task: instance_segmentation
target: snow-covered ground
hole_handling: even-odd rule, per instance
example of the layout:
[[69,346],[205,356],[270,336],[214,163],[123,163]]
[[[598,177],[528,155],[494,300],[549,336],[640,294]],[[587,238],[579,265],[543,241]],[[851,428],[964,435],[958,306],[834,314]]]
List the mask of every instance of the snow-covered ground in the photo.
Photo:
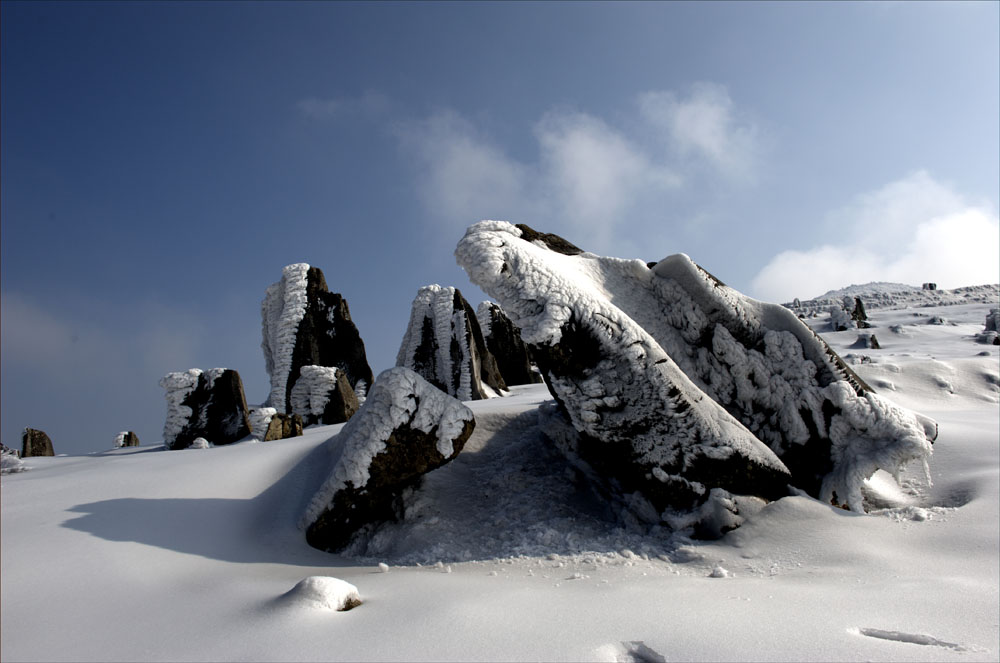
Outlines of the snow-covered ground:
[[[892,401],[938,420],[941,429],[930,465],[934,486],[928,486],[919,467],[902,476],[901,487],[880,473],[868,484],[868,516],[837,509],[806,497],[787,497],[771,504],[718,542],[683,541],[628,527],[591,491],[538,433],[535,411],[549,397],[544,385],[514,387],[510,397],[467,403],[477,418],[476,430],[457,459],[427,476],[423,488],[407,496],[406,520],[382,528],[343,557],[310,548],[297,524],[328,467],[321,445],[342,426],[310,427],[300,439],[168,452],[154,446],[118,449],[88,456],[24,459],[29,471],[3,475],[0,553],[1,660],[577,660],[628,661],[715,660],[997,660],[1000,655],[1000,347],[974,341],[994,303],[868,310],[881,350],[857,348],[858,330],[827,334],[824,317],[808,320],[869,384]],[[345,613],[324,605],[324,591],[347,586],[313,577],[332,575],[356,587],[364,604]]]

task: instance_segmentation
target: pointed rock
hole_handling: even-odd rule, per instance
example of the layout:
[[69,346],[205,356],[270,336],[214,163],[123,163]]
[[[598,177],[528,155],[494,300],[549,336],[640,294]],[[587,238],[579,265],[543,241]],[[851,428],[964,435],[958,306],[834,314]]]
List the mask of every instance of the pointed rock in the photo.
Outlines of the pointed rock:
[[159,383],[165,390],[168,410],[164,431],[164,444],[169,449],[183,449],[191,445],[197,437],[205,438],[213,445],[226,445],[246,437],[250,432],[248,410],[241,380],[237,371],[224,368],[215,368],[208,371],[197,369],[166,374]]
[[328,478],[313,498],[302,520],[308,542],[315,547],[330,551],[342,550],[357,531],[368,525],[398,518],[398,497],[405,488],[416,485],[423,475],[455,458],[476,426],[473,414],[465,405],[441,391],[408,368],[396,367],[383,372],[373,386],[363,406],[338,434],[326,443],[337,459]]
[[494,357],[504,382],[508,385],[522,385],[542,382],[540,374],[534,370],[527,349],[516,326],[509,319],[500,306],[492,302],[484,301],[478,307],[477,316],[485,341],[486,347]]
[[299,378],[303,366],[335,367],[344,373],[352,389],[361,393],[370,385],[373,378],[361,337],[351,318],[347,302],[340,294],[329,292],[322,270],[304,263],[297,263],[284,267],[281,280],[268,288],[262,303],[262,348],[271,385],[268,404],[283,413],[289,413],[291,392]]
[[55,456],[51,440],[45,432],[37,429],[25,428],[22,434],[22,446],[21,457],[24,458],[35,456]]
[[477,316],[457,288],[429,285],[420,289],[412,305],[410,321],[397,356],[397,365],[412,369],[433,385],[462,401],[484,399],[508,390],[495,359],[486,346]]

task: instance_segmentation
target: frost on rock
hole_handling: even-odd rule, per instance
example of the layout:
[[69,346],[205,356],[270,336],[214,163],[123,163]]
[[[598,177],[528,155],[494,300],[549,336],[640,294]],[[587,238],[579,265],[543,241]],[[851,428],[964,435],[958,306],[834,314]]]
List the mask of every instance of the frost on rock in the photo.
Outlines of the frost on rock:
[[485,399],[507,389],[493,356],[486,347],[477,317],[457,288],[428,285],[419,290],[412,304],[410,320],[398,353],[396,364],[413,370],[435,386],[462,401]]
[[462,403],[438,389],[409,368],[397,367],[383,372],[371,388],[365,403],[340,432],[326,443],[333,459],[331,474],[312,499],[301,522],[310,544],[321,549],[333,551],[343,549],[355,532],[367,525],[395,519],[398,512],[397,500],[404,489],[418,483],[422,475],[448,462],[458,455],[475,426],[472,411]]
[[519,330],[506,315],[501,307],[493,302],[483,301],[479,306],[476,313],[484,338],[486,347],[494,357],[503,380],[508,385],[520,385],[542,382],[541,377],[533,368],[527,348],[522,339]]
[[266,404],[283,413],[291,413],[290,404],[291,391],[297,383],[302,366],[335,367],[344,373],[350,386],[354,388],[361,382],[371,385],[372,375],[361,337],[351,318],[347,302],[340,294],[329,292],[322,270],[304,263],[297,263],[283,268],[282,279],[268,288],[262,303],[262,348],[271,384],[270,394]]
[[114,448],[133,447],[140,446],[139,439],[136,433],[132,431],[122,431],[117,434],[114,441]]
[[[570,426],[579,434],[579,455],[602,458],[603,467],[619,480],[626,470],[607,464],[606,457],[618,458],[633,469],[626,484],[643,485],[646,498],[658,506],[637,474],[636,463],[658,481],[677,489],[673,502],[686,492],[694,509],[717,487],[741,495],[773,496],[786,467],[794,484],[820,498],[862,509],[857,497],[865,474],[880,468],[894,474],[909,460],[927,459],[936,430],[935,422],[880,400],[815,333],[786,308],[753,300],[722,284],[681,253],[651,264],[584,253],[570,256],[522,239],[522,227],[488,220],[470,227],[455,253],[473,282],[499,301],[523,334]],[[753,475],[737,473],[739,481],[706,469],[724,459],[771,470],[768,486]]]
[[160,386],[164,388],[167,405],[167,414],[163,433],[165,446],[169,449],[182,449],[188,447],[196,438],[203,437],[210,439],[214,444],[225,445],[241,439],[250,433],[249,415],[240,375],[233,369],[216,368],[208,371],[198,369],[169,373],[160,380]]
[[301,368],[299,377],[291,391],[289,404],[292,412],[301,415],[304,425],[321,424],[327,425],[346,422],[359,408],[358,400],[344,372],[336,368],[309,365]]

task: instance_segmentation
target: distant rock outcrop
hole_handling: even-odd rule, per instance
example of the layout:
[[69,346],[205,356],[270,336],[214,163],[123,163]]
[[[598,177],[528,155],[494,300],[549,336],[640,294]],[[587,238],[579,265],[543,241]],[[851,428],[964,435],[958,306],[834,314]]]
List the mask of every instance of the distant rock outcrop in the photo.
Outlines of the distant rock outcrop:
[[43,431],[37,429],[25,428],[22,434],[22,447],[21,458],[44,456],[55,456],[52,443],[48,435]]
[[304,425],[321,424],[335,424],[347,421],[359,408],[358,400],[348,381],[345,372],[334,367],[303,366],[300,371],[300,375],[290,394],[290,407],[293,412],[301,415]]
[[334,367],[342,371],[353,390],[364,394],[373,379],[362,339],[351,318],[347,302],[340,294],[329,292],[322,270],[304,263],[297,263],[284,267],[281,280],[268,288],[262,303],[262,347],[271,384],[271,391],[267,404],[284,413],[291,413],[290,397],[304,366]]
[[533,369],[528,352],[518,329],[510,320],[499,305],[485,300],[478,307],[477,316],[485,341],[486,347],[494,357],[504,382],[508,385],[518,385],[542,382],[540,374]]
[[164,444],[169,449],[183,449],[191,445],[195,439],[201,437],[216,445],[230,444],[247,436],[250,431],[247,405],[240,376],[234,369],[216,368],[206,371],[195,369],[167,374],[159,383],[166,391],[167,417],[164,429]]
[[572,434],[553,435],[605,478],[613,478],[636,511],[676,527],[710,517],[715,524],[701,524],[717,531],[739,523],[720,524],[718,514],[738,508],[739,496],[777,497],[789,482],[822,499],[863,511],[861,485],[879,467],[893,473],[910,460],[926,460],[937,428],[932,421],[879,399],[814,332],[785,307],[762,303],[735,292],[679,253],[648,268],[644,262],[579,254],[571,258],[556,256],[542,243],[524,240],[520,229],[504,222],[482,222],[471,227],[456,249],[456,256],[474,283],[498,300],[523,335]]
[[398,518],[398,499],[403,490],[418,483],[423,475],[455,458],[475,428],[473,413],[465,405],[441,391],[409,369],[396,367],[380,374],[361,409],[327,445],[341,450],[329,477],[311,501],[302,521],[310,545],[327,551],[339,551],[349,543],[353,535],[363,527]]
[[140,446],[140,442],[136,433],[132,431],[123,431],[118,433],[114,441],[114,448],[131,447],[135,447]]
[[250,415],[251,433],[254,438],[261,441],[271,441],[301,436],[303,432],[303,421],[301,416],[297,414],[291,415],[277,412],[275,408],[263,407],[252,409]]
[[419,290],[412,306],[410,320],[397,356],[397,365],[411,369],[435,386],[461,401],[477,400],[500,394],[507,389],[495,359],[486,346],[476,314],[457,288],[428,285]]

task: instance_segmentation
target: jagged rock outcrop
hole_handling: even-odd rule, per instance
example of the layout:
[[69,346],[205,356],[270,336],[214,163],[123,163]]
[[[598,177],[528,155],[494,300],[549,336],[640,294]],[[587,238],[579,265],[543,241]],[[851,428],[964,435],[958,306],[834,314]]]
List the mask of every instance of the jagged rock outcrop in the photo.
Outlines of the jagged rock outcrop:
[[540,374],[533,369],[528,352],[518,329],[510,320],[499,305],[484,300],[477,309],[477,316],[484,338],[486,347],[495,359],[501,375],[506,385],[518,385],[542,382]]
[[429,382],[450,395],[463,401],[483,399],[506,391],[507,387],[494,358],[487,348],[476,314],[457,288],[428,285],[419,290],[412,306],[410,320],[399,350],[396,364],[413,370]]
[[345,422],[359,409],[358,399],[350,385],[344,371],[333,367],[303,366],[298,379],[290,394],[289,404],[292,412],[301,415],[304,425],[321,424],[333,424]]
[[135,447],[140,446],[140,442],[136,433],[132,431],[123,431],[118,433],[114,441],[114,448],[131,447]]
[[42,456],[55,456],[52,443],[48,435],[43,431],[37,429],[25,428],[22,434],[22,447],[21,456],[22,458]]
[[417,484],[422,476],[456,457],[475,428],[475,420],[469,408],[432,385],[413,371],[400,366],[383,372],[372,387],[363,406],[338,434],[326,443],[337,460],[324,484],[312,499],[301,522],[310,546],[337,552],[345,547],[355,533],[366,526],[398,518],[399,512],[398,499],[403,490]]
[[263,441],[270,441],[291,438],[303,435],[303,421],[301,416],[297,414],[290,414],[278,413],[275,408],[265,407],[251,409],[250,416],[251,434],[256,439]]
[[351,318],[347,302],[340,294],[329,292],[322,270],[304,263],[297,263],[284,267],[281,280],[268,288],[262,303],[262,348],[271,384],[271,389],[267,404],[283,413],[291,413],[290,398],[303,366],[335,367],[344,373],[352,389],[361,394],[366,391],[373,378],[361,337]]
[[879,467],[893,473],[910,460],[926,461],[937,429],[932,421],[879,399],[806,324],[785,308],[752,300],[729,288],[679,253],[649,267],[644,262],[579,254],[571,258],[556,256],[544,245],[523,240],[521,228],[502,222],[483,222],[470,227],[456,249],[456,257],[474,282],[499,302],[520,330],[576,438],[562,445],[620,484],[623,495],[636,491],[668,524],[680,523],[678,512],[718,511],[711,503],[726,505],[733,495],[779,496],[789,482],[825,500],[863,510],[861,484]]
[[166,390],[167,416],[164,428],[164,444],[169,449],[183,449],[191,445],[197,437],[204,438],[214,445],[226,445],[246,437],[250,432],[248,409],[241,380],[237,371],[224,368],[216,368],[206,371],[198,369],[169,373],[159,383]]

